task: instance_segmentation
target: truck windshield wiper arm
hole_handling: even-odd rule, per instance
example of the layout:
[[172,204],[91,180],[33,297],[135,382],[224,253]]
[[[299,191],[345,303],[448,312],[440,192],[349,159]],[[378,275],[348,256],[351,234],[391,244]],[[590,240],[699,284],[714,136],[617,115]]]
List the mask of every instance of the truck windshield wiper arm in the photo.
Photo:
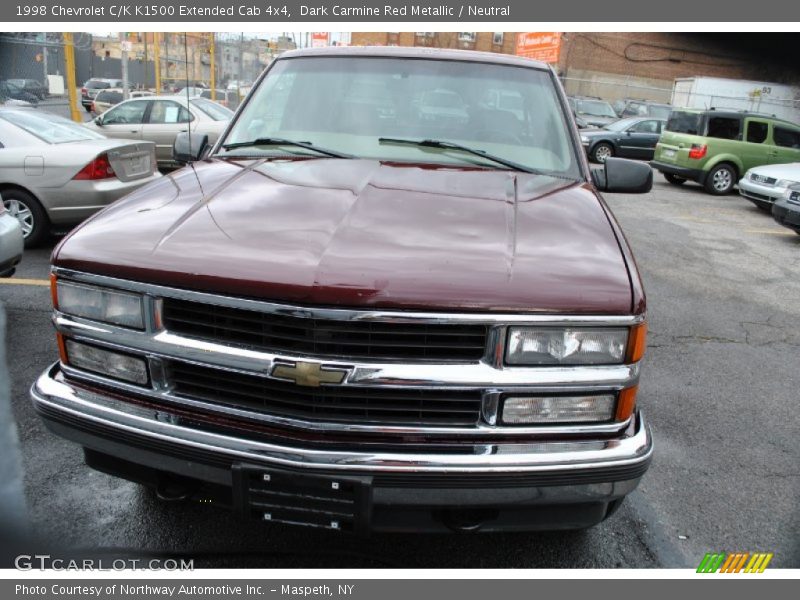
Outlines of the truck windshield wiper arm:
[[382,137],[378,139],[379,143],[415,145],[419,147],[428,148],[456,150],[477,156],[507,167],[511,169],[529,173],[542,174],[547,174],[531,168],[495,155],[490,154],[482,150],[473,148],[459,144],[440,140],[428,139],[418,140]]
[[221,145],[224,150],[228,150],[240,148],[259,146],[281,145],[298,147],[313,151],[328,156],[338,158],[352,158],[352,156],[318,147],[309,142],[291,140],[283,138],[268,137],[264,137],[244,142],[239,142]]

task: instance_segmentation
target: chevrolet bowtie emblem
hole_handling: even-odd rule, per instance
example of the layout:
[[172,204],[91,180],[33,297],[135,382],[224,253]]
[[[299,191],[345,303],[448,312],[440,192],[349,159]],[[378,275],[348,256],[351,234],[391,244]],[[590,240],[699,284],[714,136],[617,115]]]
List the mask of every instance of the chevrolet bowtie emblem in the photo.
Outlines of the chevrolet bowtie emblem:
[[271,373],[273,377],[293,381],[296,385],[311,387],[319,387],[322,383],[337,384],[341,384],[347,374],[347,370],[333,367],[323,367],[318,363],[297,362],[293,364],[279,364],[274,367]]

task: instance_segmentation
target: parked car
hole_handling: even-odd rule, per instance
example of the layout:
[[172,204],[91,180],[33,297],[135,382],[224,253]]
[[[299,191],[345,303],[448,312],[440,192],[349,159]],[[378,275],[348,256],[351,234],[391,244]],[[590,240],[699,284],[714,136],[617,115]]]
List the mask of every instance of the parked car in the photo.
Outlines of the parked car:
[[690,180],[700,183],[709,194],[722,195],[730,193],[739,179],[750,169],[763,165],[796,162],[800,162],[800,125],[757,113],[714,110],[676,109],[671,113],[655,152],[651,165],[662,173],[669,182],[678,185]]
[[198,97],[202,96],[203,92],[208,89],[204,87],[192,86],[185,86],[183,87],[179,87],[174,94],[179,95],[186,96],[187,94],[191,97]]
[[36,106],[38,103],[38,98],[33,94],[22,89],[22,88],[8,80],[0,80],[0,100],[2,100],[4,104],[10,104],[23,103],[28,106]]
[[27,247],[39,244],[51,229],[63,230],[76,224],[125,194],[161,176],[155,169],[154,145],[146,142],[124,142],[107,139],[71,121],[46,112],[15,108],[0,108],[0,189],[5,207],[19,220]]
[[[652,452],[652,438],[635,398],[645,344],[645,296],[631,251],[599,191],[647,192],[653,175],[647,164],[612,157],[590,173],[558,79],[547,64],[503,54],[399,47],[353,48],[310,48],[284,53],[270,65],[224,137],[208,151],[201,136],[181,133],[174,142],[176,161],[203,160],[127,197],[70,234],[52,255],[57,326],[62,358],[43,373],[32,389],[33,404],[54,432],[85,447],[89,465],[185,497],[230,504],[250,518],[356,532],[372,530],[508,530],[588,527],[610,516],[646,471]],[[460,98],[477,103],[486,88],[521,93],[527,118],[510,139],[486,141],[475,124],[454,122],[447,138],[431,138],[430,121],[414,110],[402,112],[407,98],[441,89],[458,90]],[[341,117],[368,104],[349,95],[361,78],[386,87],[399,104],[393,118],[364,113],[360,121]],[[481,124],[504,123],[508,115],[483,112]],[[287,102],[274,102],[281,85]]]
[[783,196],[775,201],[771,208],[772,215],[776,222],[800,234],[800,190],[797,185],[792,188],[788,189]]
[[81,90],[81,103],[87,112],[91,111],[92,102],[99,91],[112,88],[123,88],[123,81],[120,79],[90,78],[84,85]]
[[653,158],[654,150],[659,139],[665,120],[650,118],[627,118],[614,122],[600,129],[581,132],[581,143],[591,161],[598,162],[603,162],[608,158],[614,156],[629,158],[648,159]]
[[620,118],[629,117],[650,117],[665,120],[669,117],[672,108],[669,104],[659,103],[638,99],[632,99],[626,98],[614,102],[613,109]]
[[609,103],[599,98],[578,96],[572,96],[567,100],[575,116],[580,118],[590,126],[595,127],[602,127],[619,119],[619,118]]
[[[91,106],[91,112],[97,115],[103,114],[110,108],[123,101],[124,97],[124,92],[123,88],[108,88],[110,89],[100,90],[96,95]],[[153,92],[145,90],[129,90],[128,93],[130,99],[154,96]]]
[[9,82],[21,89],[35,96],[39,100],[45,100],[49,95],[49,91],[47,86],[40,81],[33,79],[10,79]]
[[[22,258],[24,241],[21,226],[15,214],[13,214],[7,209],[0,193],[0,277],[9,277],[13,275],[16,267]],[[12,209],[16,208],[12,203]]]
[[85,123],[86,127],[111,138],[152,141],[156,146],[156,157],[159,167],[170,168],[177,166],[172,157],[172,147],[176,136],[179,132],[191,130],[192,134],[207,134],[211,143],[215,141],[225,128],[234,113],[225,107],[204,98],[192,98],[187,102],[186,96],[155,96],[147,98],[132,99],[119,103],[92,121]]
[[[239,93],[235,90],[231,90],[215,89],[215,96],[214,101],[234,111],[238,106],[240,102]],[[200,93],[200,97],[210,100],[212,100],[212,92],[209,88]]]
[[740,195],[749,200],[763,210],[770,211],[775,201],[784,196],[790,187],[800,185],[800,162],[792,163],[767,165],[753,168],[747,171],[739,181],[738,186]]

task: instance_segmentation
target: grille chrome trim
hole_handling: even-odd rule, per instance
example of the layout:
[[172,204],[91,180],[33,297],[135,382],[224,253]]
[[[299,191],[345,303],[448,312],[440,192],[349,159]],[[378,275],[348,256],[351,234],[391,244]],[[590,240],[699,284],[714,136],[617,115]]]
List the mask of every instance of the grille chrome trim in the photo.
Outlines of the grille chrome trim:
[[[436,313],[299,307],[176,289],[56,268],[52,271],[59,277],[93,285],[105,286],[144,294],[146,331],[135,331],[54,312],[53,321],[58,331],[67,336],[114,349],[143,354],[149,359],[153,386],[149,389],[125,385],[64,366],[63,371],[70,376],[175,405],[263,422],[288,429],[333,432],[386,433],[390,435],[413,435],[462,437],[501,436],[537,437],[558,435],[619,433],[631,422],[555,426],[507,427],[497,425],[498,398],[503,394],[586,393],[616,391],[635,385],[639,380],[640,364],[566,367],[508,367],[502,364],[507,324],[615,326],[628,326],[645,320],[643,315],[629,316],[463,313]],[[349,375],[339,387],[378,387],[423,390],[481,390],[480,422],[473,426],[416,426],[363,424],[290,418],[227,407],[177,396],[170,389],[162,363],[170,359],[250,375],[270,376],[275,363],[301,361],[347,369]],[[347,361],[287,353],[279,354],[188,338],[161,329],[159,305],[163,296],[291,315],[301,312],[316,317],[358,321],[369,320],[380,322],[485,324],[489,326],[485,353],[481,359],[469,362]]]
[[652,436],[641,414],[634,417],[635,429],[630,436],[604,440],[534,443],[501,443],[485,446],[486,451],[469,454],[438,454],[320,450],[291,447],[205,432],[178,424],[169,412],[153,414],[153,410],[75,387],[67,381],[57,379],[59,368],[57,362],[41,375],[31,388],[31,398],[38,411],[47,408],[65,415],[73,416],[87,423],[110,426],[122,432],[129,432],[208,451],[240,460],[252,460],[258,463],[328,471],[376,471],[402,473],[459,473],[480,474],[554,472],[565,473],[570,471],[641,464],[650,460],[653,450]]

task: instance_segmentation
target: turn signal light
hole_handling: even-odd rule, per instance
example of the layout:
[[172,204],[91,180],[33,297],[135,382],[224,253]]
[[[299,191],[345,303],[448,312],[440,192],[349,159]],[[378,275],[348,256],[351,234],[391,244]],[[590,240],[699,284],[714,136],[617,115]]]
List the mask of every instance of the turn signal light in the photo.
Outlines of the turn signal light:
[[77,173],[72,180],[100,180],[116,177],[114,170],[109,161],[107,154],[101,154]]
[[688,154],[689,159],[700,159],[706,156],[708,148],[704,143],[703,145],[697,144],[692,144],[691,148]]
[[647,322],[642,322],[630,328],[627,346],[627,350],[626,363],[634,363],[639,361],[644,357],[646,346]]
[[616,421],[625,421],[631,416],[634,410],[636,402],[636,396],[638,389],[638,385],[624,389],[619,392],[618,397],[615,418]]

